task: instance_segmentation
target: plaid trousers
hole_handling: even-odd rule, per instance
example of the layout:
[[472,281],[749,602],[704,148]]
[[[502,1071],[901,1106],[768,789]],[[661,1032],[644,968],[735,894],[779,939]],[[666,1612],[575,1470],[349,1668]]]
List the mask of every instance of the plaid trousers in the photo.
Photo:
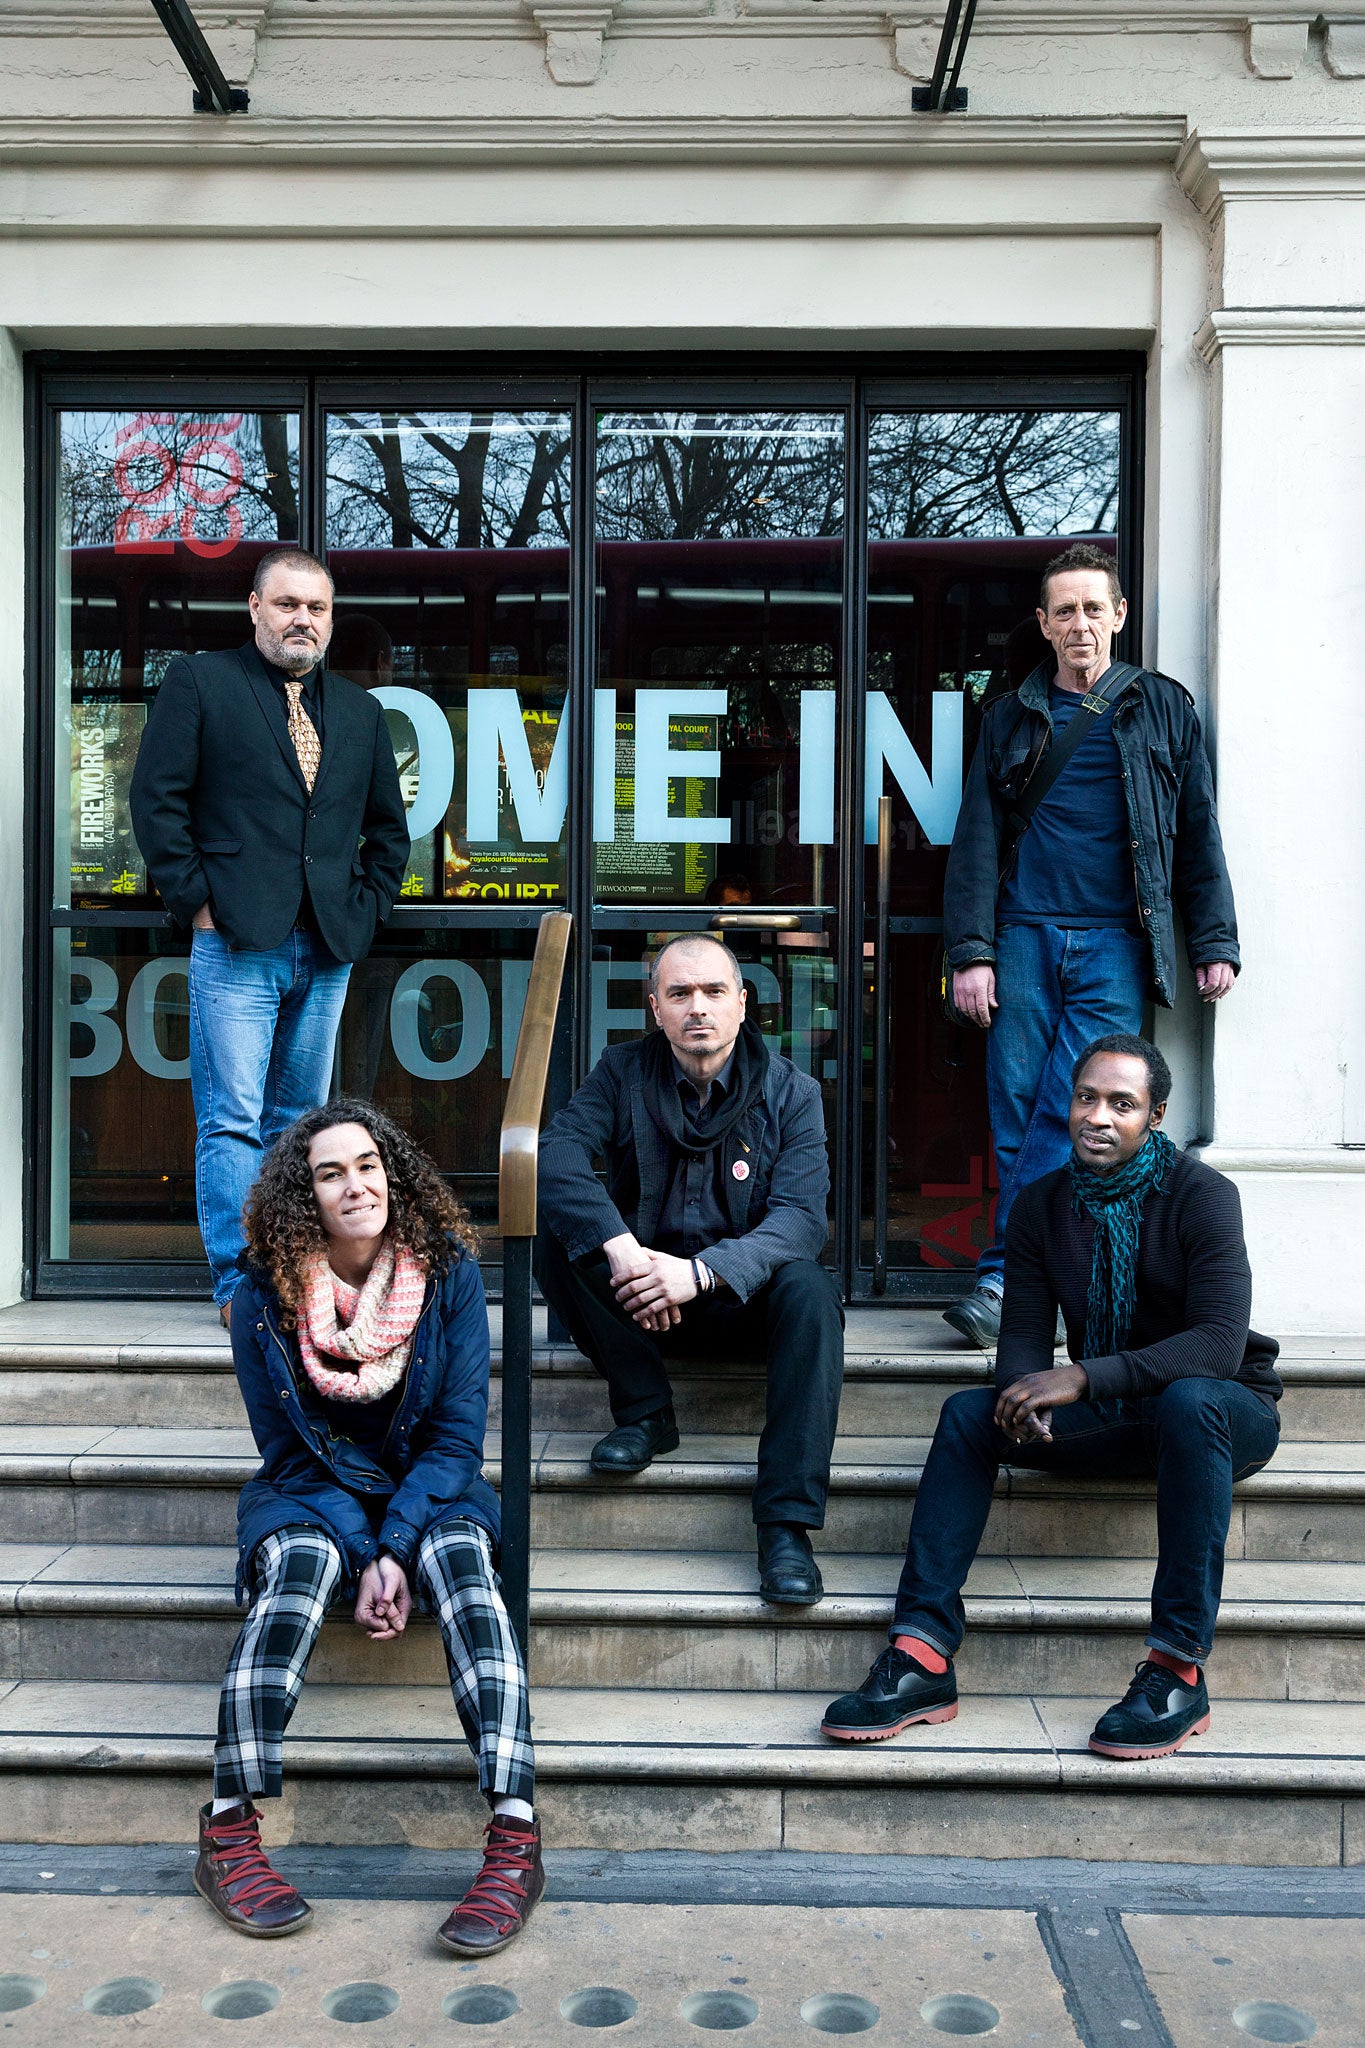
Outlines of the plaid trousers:
[[[278,1797],[282,1787],[282,1740],[298,1699],[314,1644],[343,1576],[343,1560],[335,1541],[316,1527],[290,1527],[264,1538],[253,1556],[254,1597],[223,1677],[214,1762],[215,1798]],[[419,1546],[415,1586],[431,1607],[441,1631],[455,1704],[486,1797],[506,1795],[534,1802],[534,1761],[525,1666],[494,1575],[490,1537],[479,1525],[458,1519],[428,1532]]]

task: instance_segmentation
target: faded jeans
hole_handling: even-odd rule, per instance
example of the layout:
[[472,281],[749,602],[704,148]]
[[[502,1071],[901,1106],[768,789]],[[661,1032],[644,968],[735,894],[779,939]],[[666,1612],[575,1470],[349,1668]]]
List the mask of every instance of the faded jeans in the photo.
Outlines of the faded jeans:
[[190,1071],[196,1122],[196,1195],[200,1229],[212,1274],[214,1303],[230,1302],[239,1278],[237,1262],[245,1243],[241,1214],[266,1152],[292,1121],[329,1098],[336,1037],[350,973],[350,965],[337,962],[315,934],[294,929],[280,946],[268,951],[234,951],[217,931],[194,931],[189,971]]
[[1000,1184],[993,1239],[978,1261],[975,1283],[998,1290],[1003,1287],[1005,1229],[1018,1190],[1066,1164],[1071,1152],[1068,1121],[1074,1062],[1085,1045],[1102,1034],[1141,1031],[1151,961],[1145,937],[1122,929],[1011,925],[998,930],[995,970],[998,1004],[986,1044],[988,1108]]

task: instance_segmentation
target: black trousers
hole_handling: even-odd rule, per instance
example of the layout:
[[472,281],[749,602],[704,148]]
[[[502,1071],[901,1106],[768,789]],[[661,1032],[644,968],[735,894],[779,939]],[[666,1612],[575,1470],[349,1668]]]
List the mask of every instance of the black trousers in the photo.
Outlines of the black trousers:
[[542,1228],[534,1260],[541,1289],[608,1385],[611,1412],[617,1426],[637,1421],[664,1408],[673,1399],[667,1358],[766,1362],[766,1419],[759,1443],[752,1516],[756,1524],[790,1523],[822,1528],[843,1377],[843,1313],[832,1277],[814,1260],[789,1261],[745,1303],[723,1289],[685,1305],[680,1322],[663,1335],[646,1332],[619,1306],[611,1289],[608,1261],[600,1252],[572,1262],[556,1238]]

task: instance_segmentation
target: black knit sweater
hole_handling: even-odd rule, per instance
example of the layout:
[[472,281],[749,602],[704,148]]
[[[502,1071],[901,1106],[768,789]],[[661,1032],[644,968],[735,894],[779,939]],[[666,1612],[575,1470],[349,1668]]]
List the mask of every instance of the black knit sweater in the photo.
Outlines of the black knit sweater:
[[1252,1284],[1237,1188],[1220,1174],[1185,1154],[1177,1154],[1164,1188],[1144,1202],[1139,1245],[1135,1312],[1128,1347],[1110,1356],[1086,1360],[1083,1348],[1094,1230],[1092,1218],[1074,1213],[1067,1168],[1051,1173],[1023,1189],[1012,1208],[1006,1236],[1005,1289],[995,1374],[997,1387],[1052,1366],[1056,1313],[1064,1314],[1070,1359],[1085,1365],[1092,1401],[1152,1395],[1179,1378],[1235,1378],[1270,1403],[1278,1401],[1283,1388],[1274,1367],[1279,1343],[1249,1329]]

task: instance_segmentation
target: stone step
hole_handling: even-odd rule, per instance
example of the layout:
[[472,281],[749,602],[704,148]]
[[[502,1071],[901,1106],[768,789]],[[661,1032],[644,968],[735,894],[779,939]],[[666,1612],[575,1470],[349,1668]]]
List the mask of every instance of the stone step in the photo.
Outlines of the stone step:
[[[1210,1731],[1170,1759],[1123,1765],[1088,1753],[1088,1732],[1112,1694],[1058,1699],[1019,1694],[966,1700],[955,1722],[911,1731],[888,1745],[842,1747],[817,1732],[826,1694],[543,1689],[534,1697],[540,1813],[552,1847],[615,1849],[628,1842],[703,1851],[745,1848],[1006,1857],[1072,1856],[1128,1862],[1159,1841],[1168,1861],[1334,1866],[1365,1861],[1365,1709],[1355,1705],[1218,1700]],[[6,1838],[18,1842],[147,1843],[192,1840],[195,1809],[207,1792],[217,1694],[214,1685],[21,1681],[0,1690],[0,1766],[6,1789]],[[275,1842],[405,1844],[433,1849],[472,1847],[485,1820],[446,1687],[333,1687],[306,1684],[287,1744],[285,1799],[267,1807],[267,1837]]]
[[[9,1422],[51,1427],[73,1421],[161,1428],[245,1427],[245,1416],[227,1351],[214,1347],[211,1363],[185,1365],[184,1357],[107,1366],[47,1361],[29,1364],[0,1363],[0,1410]],[[988,1383],[993,1369],[989,1358],[965,1353],[953,1363],[931,1356],[907,1356],[891,1361],[848,1355],[840,1414],[841,1436],[931,1435],[943,1400],[960,1388]],[[1365,1362],[1326,1367],[1314,1361],[1288,1360],[1282,1364],[1287,1389],[1279,1411],[1285,1441],[1365,1441]],[[736,1366],[719,1373],[684,1364],[673,1370],[676,1409],[682,1431],[757,1435],[765,1416],[762,1373]],[[539,1429],[601,1433],[611,1426],[603,1385],[587,1360],[577,1352],[536,1353],[533,1402],[535,1423]],[[489,1418],[490,1437],[495,1447],[501,1412],[500,1358],[495,1355]]]
[[[258,1465],[247,1431],[34,1426],[0,1427],[0,1542],[228,1543],[234,1539],[236,1492]],[[750,1501],[757,1449],[752,1438],[698,1435],[633,1479],[605,1481],[590,1470],[591,1435],[541,1434],[533,1440],[535,1542],[550,1549],[656,1549],[665,1531],[673,1548],[704,1551],[746,1550],[752,1540]],[[1281,1446],[1272,1464],[1236,1488],[1228,1545],[1229,1558],[1365,1562],[1365,1445],[1290,1442]],[[1154,1489],[1150,1482],[1061,1481],[1025,1470],[1000,1475],[982,1549],[994,1555],[1151,1557],[1155,1555]],[[902,1547],[928,1443],[923,1438],[842,1438],[836,1452],[822,1549],[827,1552],[894,1553]]]
[[[27,1303],[0,1312],[0,1410],[9,1422],[42,1426],[78,1422],[161,1428],[234,1427],[244,1423],[227,1337],[202,1303]],[[963,1344],[933,1310],[850,1308],[840,1432],[846,1436],[931,1434],[943,1399],[957,1388],[990,1380],[993,1360]],[[1287,1385],[1280,1419],[1286,1440],[1365,1442],[1365,1339],[1286,1338],[1281,1370]],[[603,1387],[588,1361],[573,1347],[549,1345],[543,1308],[536,1311],[535,1417],[543,1430],[599,1431],[609,1425]],[[764,1417],[762,1372],[734,1364],[718,1369],[698,1363],[675,1368],[679,1424],[687,1432],[757,1433]],[[490,1425],[495,1431],[500,1413],[500,1308],[489,1309],[495,1356]]]
[[[857,1683],[885,1644],[900,1556],[825,1555],[826,1598],[815,1608],[775,1610],[758,1600],[754,1554],[540,1550],[533,1555],[531,1673],[537,1687],[837,1692]],[[0,1545],[0,1672],[6,1679],[217,1682],[242,1619],[233,1597],[236,1554],[226,1546]],[[1118,1685],[1140,1656],[1148,1622],[1151,1565],[1139,1560],[981,1557],[965,1587],[969,1634],[957,1666],[964,1692],[1088,1695]],[[1365,1565],[1236,1562],[1228,1565],[1213,1676],[1221,1697],[1365,1702]],[[312,1683],[440,1685],[444,1669],[439,1637],[430,1620],[417,1615],[401,1642],[375,1645],[354,1627],[343,1605],[328,1623],[312,1660]]]

